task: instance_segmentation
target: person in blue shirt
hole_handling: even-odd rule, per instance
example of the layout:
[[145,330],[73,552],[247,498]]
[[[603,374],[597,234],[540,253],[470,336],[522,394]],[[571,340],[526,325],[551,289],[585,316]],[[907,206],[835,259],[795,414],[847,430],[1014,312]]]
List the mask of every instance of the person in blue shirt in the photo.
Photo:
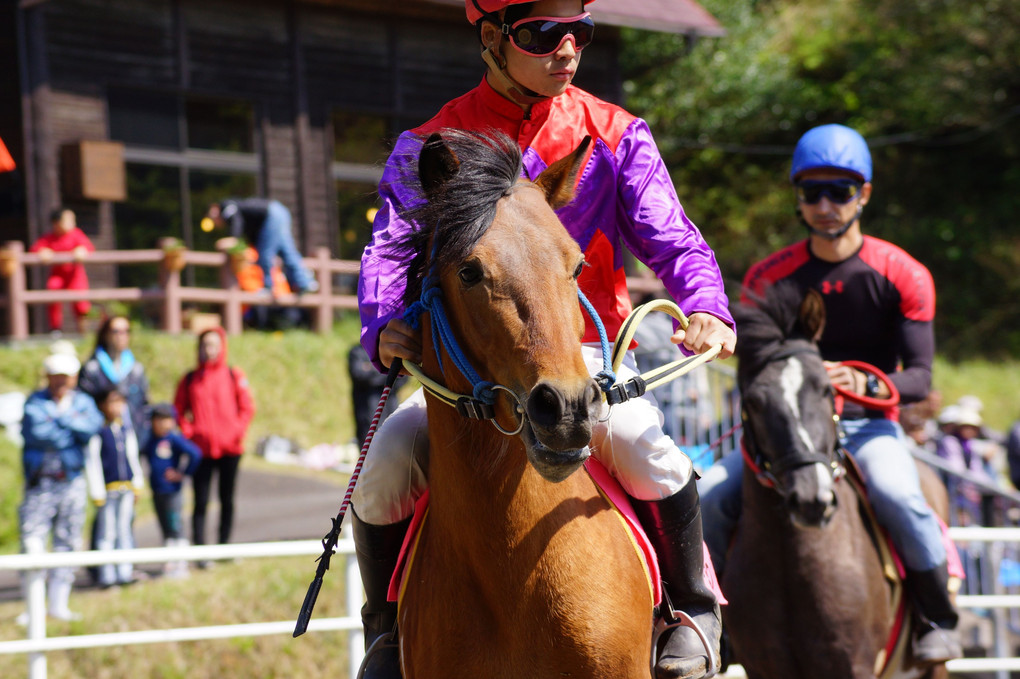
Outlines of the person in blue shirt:
[[[186,546],[189,542],[183,535],[182,500],[182,483],[184,476],[192,476],[197,469],[201,456],[200,448],[176,431],[176,409],[168,403],[160,403],[151,409],[151,435],[143,449],[142,455],[148,462],[150,469],[150,480],[155,508],[164,539],[164,545],[168,547]],[[167,563],[166,574],[171,577],[185,577],[188,571],[186,562]]]
[[[53,552],[81,550],[83,527],[86,513],[85,448],[103,424],[103,417],[90,396],[76,389],[80,362],[73,354],[55,353],[45,358],[44,365],[48,386],[31,394],[25,404],[22,426],[24,445],[22,459],[25,482],[24,499],[19,508],[19,524],[21,551],[25,553],[45,552],[51,537]],[[74,579],[74,567],[52,569],[48,575],[49,615],[59,619],[70,620],[79,616],[69,610],[68,602]]]

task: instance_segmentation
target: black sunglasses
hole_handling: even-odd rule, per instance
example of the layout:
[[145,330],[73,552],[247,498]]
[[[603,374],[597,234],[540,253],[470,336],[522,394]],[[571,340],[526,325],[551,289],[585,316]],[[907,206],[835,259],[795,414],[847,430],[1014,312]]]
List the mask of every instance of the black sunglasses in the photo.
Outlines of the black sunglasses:
[[571,17],[528,17],[508,26],[503,24],[503,32],[509,36],[512,45],[520,51],[531,56],[548,56],[558,51],[566,39],[572,39],[575,50],[579,51],[592,42],[595,27],[593,19],[587,11],[579,15]]
[[796,193],[799,201],[808,204],[816,204],[824,197],[837,204],[845,204],[858,196],[862,187],[862,183],[852,179],[837,179],[833,180],[804,180],[796,183]]

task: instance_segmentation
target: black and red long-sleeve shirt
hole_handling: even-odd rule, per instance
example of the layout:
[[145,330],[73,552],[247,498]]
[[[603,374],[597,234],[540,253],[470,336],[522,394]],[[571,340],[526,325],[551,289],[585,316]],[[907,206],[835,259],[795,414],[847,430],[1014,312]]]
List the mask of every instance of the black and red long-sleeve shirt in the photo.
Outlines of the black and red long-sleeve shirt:
[[[933,321],[935,309],[935,291],[932,277],[928,269],[896,245],[865,235],[862,246],[855,254],[840,262],[828,262],[813,255],[806,239],[777,252],[751,267],[744,279],[744,290],[760,295],[771,284],[784,279],[793,279],[805,290],[812,288],[821,293],[825,302],[826,322],[819,346],[823,359],[831,361],[856,360],[872,364],[888,374],[899,391],[904,404],[923,400],[930,390],[934,343]],[[876,415],[847,402],[842,416],[849,419]]]

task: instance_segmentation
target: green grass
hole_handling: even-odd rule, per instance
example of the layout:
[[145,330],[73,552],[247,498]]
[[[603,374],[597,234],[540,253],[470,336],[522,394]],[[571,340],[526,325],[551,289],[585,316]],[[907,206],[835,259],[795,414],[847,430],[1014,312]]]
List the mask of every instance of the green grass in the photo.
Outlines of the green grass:
[[[188,580],[155,579],[118,590],[74,591],[70,604],[84,619],[73,622],[48,621],[47,637],[143,630],[295,620],[314,569],[311,556],[273,559],[250,559],[231,564],[220,564],[206,571],[194,571]],[[145,644],[47,653],[50,679],[149,677],[164,679],[278,678],[337,676],[347,674],[347,634],[343,632],[309,632],[297,639],[284,635],[205,641]],[[344,557],[337,556],[317,601],[313,619],[345,616],[344,591]],[[0,640],[24,639],[26,631],[13,622],[24,606],[21,602],[0,603]],[[27,655],[0,655],[0,677],[27,677]]]
[[959,397],[967,394],[978,396],[984,403],[983,417],[988,427],[1001,432],[1006,431],[1020,416],[1020,400],[1017,396],[1020,379],[1020,360],[992,360],[977,358],[958,363],[952,363],[937,357],[933,370],[933,386],[942,392],[943,404],[954,403]]

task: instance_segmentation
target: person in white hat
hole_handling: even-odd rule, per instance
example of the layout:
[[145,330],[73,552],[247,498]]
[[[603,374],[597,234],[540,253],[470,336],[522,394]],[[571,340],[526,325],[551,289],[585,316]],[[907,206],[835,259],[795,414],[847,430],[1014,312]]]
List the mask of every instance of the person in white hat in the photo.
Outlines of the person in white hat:
[[[44,552],[51,537],[53,551],[73,551],[81,548],[86,502],[86,483],[83,474],[86,446],[103,424],[103,419],[92,398],[76,389],[77,376],[81,366],[76,356],[63,352],[47,355],[43,363],[48,386],[35,392],[26,400],[22,425],[25,490],[24,499],[19,508],[19,524],[22,553]],[[49,616],[66,620],[76,618],[67,605],[74,578],[74,568],[59,568],[50,570],[48,581]]]

